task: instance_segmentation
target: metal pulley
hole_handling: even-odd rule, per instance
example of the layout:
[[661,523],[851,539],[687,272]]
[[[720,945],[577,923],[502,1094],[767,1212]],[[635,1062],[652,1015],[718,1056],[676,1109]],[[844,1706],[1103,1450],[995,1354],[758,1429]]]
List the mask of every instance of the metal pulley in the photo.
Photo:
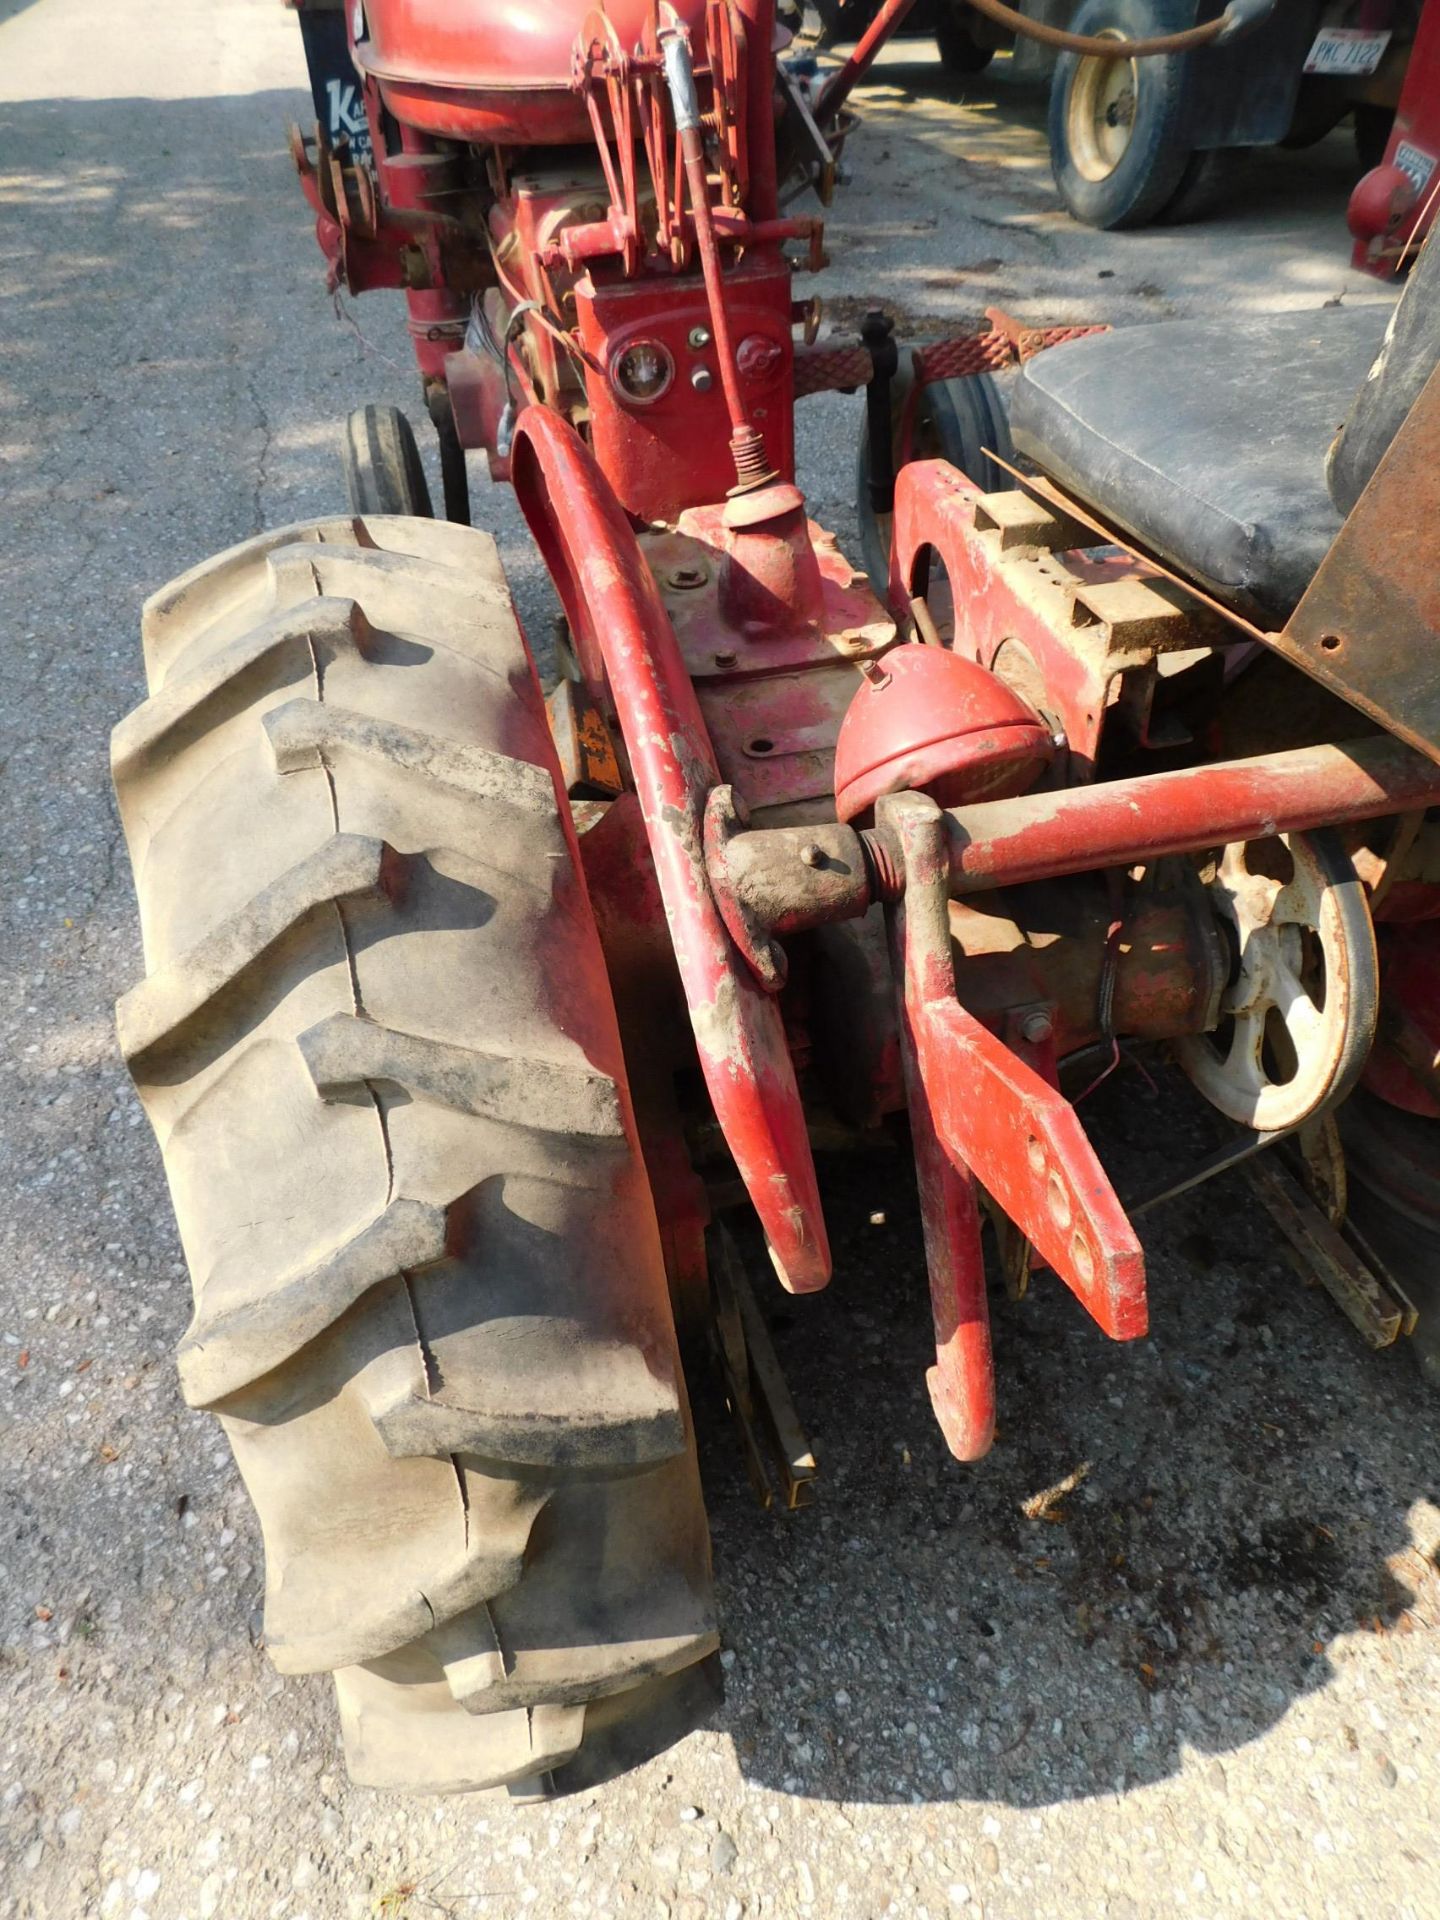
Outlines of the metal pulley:
[[1177,1040],[1176,1053],[1185,1072],[1210,1102],[1228,1117],[1261,1133],[1287,1130],[1345,1097],[1357,1081],[1374,1039],[1379,992],[1376,946],[1365,890],[1337,834],[1326,831],[1288,834],[1224,847],[1206,891],[1233,953],[1232,975],[1220,998],[1218,1025],[1210,1032]]

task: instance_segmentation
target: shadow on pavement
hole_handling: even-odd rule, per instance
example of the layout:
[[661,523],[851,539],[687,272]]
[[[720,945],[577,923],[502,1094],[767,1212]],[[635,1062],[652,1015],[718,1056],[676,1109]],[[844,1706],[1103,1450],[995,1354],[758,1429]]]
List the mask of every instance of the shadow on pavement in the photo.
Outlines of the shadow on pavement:
[[[990,1459],[966,1468],[949,1458],[930,1414],[923,1375],[932,1353],[914,1181],[903,1153],[890,1162],[831,1161],[823,1179],[838,1272],[826,1295],[778,1301],[757,1246],[746,1249],[793,1390],[822,1465],[816,1506],[797,1515],[760,1514],[740,1473],[723,1411],[702,1388],[702,1462],[710,1488],[724,1637],[736,1651],[724,1719],[747,1778],[776,1790],[855,1801],[994,1800],[1025,1807],[1119,1791],[1173,1774],[1187,1749],[1218,1757],[1257,1738],[1333,1675],[1332,1642],[1344,1634],[1405,1632],[1436,1617],[1440,1577],[1412,1541],[1409,1510],[1440,1495],[1440,1453],[1432,1407],[1408,1354],[1367,1352],[1324,1294],[1304,1288],[1239,1174],[1177,1200],[1147,1221],[1153,1332],[1133,1346],[1110,1345],[1051,1274],[1037,1275],[1023,1303],[992,1295],[1000,1432]],[[1211,1144],[1185,1083],[1165,1076],[1158,1101],[1128,1072],[1097,1094],[1089,1120],[1122,1189],[1162,1177]],[[1028,1518],[1024,1503],[1079,1474],[1079,1483]],[[778,1584],[789,1607],[760,1596]]]

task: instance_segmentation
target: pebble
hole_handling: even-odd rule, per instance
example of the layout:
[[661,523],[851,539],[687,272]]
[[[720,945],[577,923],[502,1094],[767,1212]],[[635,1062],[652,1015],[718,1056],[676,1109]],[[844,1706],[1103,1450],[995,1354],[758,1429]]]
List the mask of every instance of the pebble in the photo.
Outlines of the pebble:
[[730,1873],[738,1858],[738,1846],[729,1833],[723,1830],[716,1837],[711,1847],[709,1858],[712,1871],[716,1873]]

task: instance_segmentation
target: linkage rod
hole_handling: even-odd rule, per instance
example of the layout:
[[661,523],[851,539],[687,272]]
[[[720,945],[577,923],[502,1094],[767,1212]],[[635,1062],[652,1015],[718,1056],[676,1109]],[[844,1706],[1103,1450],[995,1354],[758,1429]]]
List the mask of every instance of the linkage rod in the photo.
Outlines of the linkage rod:
[[[1440,765],[1389,735],[1376,735],[1340,745],[1324,745],[949,809],[944,816],[953,896],[1083,872],[1146,864],[1160,858],[1283,833],[1369,820],[1440,803]],[[711,887],[732,891],[751,929],[780,935],[863,914],[876,901],[894,899],[904,890],[903,855],[886,831],[828,825],[753,830],[729,842],[724,875],[711,871]]]

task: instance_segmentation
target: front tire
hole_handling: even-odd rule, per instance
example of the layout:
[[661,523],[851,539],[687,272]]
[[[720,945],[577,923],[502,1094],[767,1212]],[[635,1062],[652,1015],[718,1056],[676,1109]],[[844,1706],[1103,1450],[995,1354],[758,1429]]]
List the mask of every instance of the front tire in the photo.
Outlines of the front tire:
[[118,1007],[121,1046],[160,1143],[196,1298],[178,1360],[187,1401],[219,1415],[260,1516],[266,1551],[265,1642],[281,1672],[334,1671],[350,1772],[361,1783],[392,1788],[542,1792],[588,1785],[683,1733],[709,1705],[713,1626],[707,1533],[652,1201],[635,1135],[614,1011],[537,683],[490,537],[444,523],[371,517],[315,521],[253,539],[180,578],[146,606],[144,636],[150,698],[115,730],[113,768],[141,909],[147,977]]
[[433,507],[416,439],[406,414],[396,406],[369,406],[351,411],[346,420],[341,458],[350,508],[354,513],[433,518]]
[[[1052,167],[1058,189],[1070,213],[1082,223],[1104,230],[1136,228],[1154,221],[1179,191],[1191,153],[1185,137],[1184,55],[1111,60],[1062,52],[1057,61],[1050,94],[1049,127]],[[1129,39],[1157,36],[1189,22],[1163,0],[1086,0],[1072,23],[1075,33]]]

